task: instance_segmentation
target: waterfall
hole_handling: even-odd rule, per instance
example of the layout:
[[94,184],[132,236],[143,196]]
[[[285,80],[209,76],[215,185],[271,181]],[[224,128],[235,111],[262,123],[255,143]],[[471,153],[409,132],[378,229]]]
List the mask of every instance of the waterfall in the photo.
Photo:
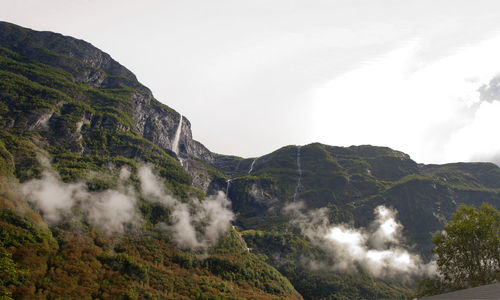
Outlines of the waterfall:
[[228,195],[230,185],[231,181],[231,179],[229,179],[225,182],[227,183],[226,188],[225,195],[226,193],[226,198],[229,198]]
[[253,170],[254,165],[256,161],[258,158],[255,158],[252,163],[248,172],[249,175]]
[[301,179],[302,175],[301,162],[300,160],[301,156],[301,146],[298,146],[297,149],[297,155],[296,159],[297,167],[298,178],[297,183],[293,197],[293,200],[295,203],[296,199],[301,187]]
[[[301,147],[303,146],[297,146],[296,165],[297,163],[297,175],[298,173],[297,183],[292,200],[295,202],[300,191],[302,186],[301,181],[302,174],[301,161]],[[285,229],[285,233],[288,233],[289,228],[293,218],[293,216],[292,215]]]
[[184,116],[180,115],[180,119],[176,132],[172,145],[172,149],[171,149],[178,157],[179,153],[179,142],[182,130],[182,125],[183,117]]

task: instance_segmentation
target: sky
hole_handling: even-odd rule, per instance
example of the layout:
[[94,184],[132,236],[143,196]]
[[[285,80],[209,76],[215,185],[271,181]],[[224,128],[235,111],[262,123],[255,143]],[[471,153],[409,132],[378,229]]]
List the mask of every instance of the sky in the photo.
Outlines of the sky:
[[408,154],[419,163],[443,163],[461,161],[492,161],[500,164],[500,141],[495,134],[500,125],[500,90],[496,78],[500,73],[500,1],[426,0],[223,0],[144,0],[140,1],[116,0],[0,0],[0,19],[37,30],[48,30],[86,40],[107,53],[134,73],[140,82],[150,88],[157,99],[178,111],[191,121],[193,137],[215,152],[250,157],[263,155],[289,144],[301,145],[313,142],[342,146],[367,144],[390,147]]

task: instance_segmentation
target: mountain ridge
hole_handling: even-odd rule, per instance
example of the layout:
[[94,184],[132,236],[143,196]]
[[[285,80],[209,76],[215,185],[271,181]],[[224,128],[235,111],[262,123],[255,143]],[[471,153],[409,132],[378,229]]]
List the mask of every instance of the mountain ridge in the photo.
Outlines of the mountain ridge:
[[[261,298],[300,297],[297,291],[306,299],[347,297],[356,298],[402,297],[412,286],[390,278],[379,279],[366,272],[362,263],[351,266],[360,272],[356,275],[340,272],[331,267],[314,270],[310,262],[322,261],[326,265],[335,263],[336,256],[316,244],[304,232],[297,220],[312,212],[322,212],[324,222],[368,229],[375,218],[374,210],[381,205],[397,210],[407,242],[427,260],[431,258],[431,235],[442,227],[460,203],[479,204],[484,201],[500,206],[500,168],[491,163],[461,163],[441,165],[419,165],[406,154],[386,147],[362,146],[338,147],[316,143],[300,146],[288,145],[260,157],[248,158],[213,153],[199,142],[193,140],[190,121],[173,109],[155,99],[151,91],[138,82],[134,74],[103,52],[86,42],[50,32],[37,32],[0,21],[0,157],[2,177],[23,183],[42,176],[48,167],[40,162],[40,157],[49,157],[51,166],[65,183],[85,182],[86,189],[94,193],[119,188],[122,168],[130,170],[130,186],[140,191],[139,170],[142,164],[152,165],[168,190],[183,203],[193,198],[202,200],[223,190],[231,202],[236,229],[231,229],[208,258],[199,258],[191,252],[176,248],[171,237],[162,235],[156,228],[160,222],[172,222],[170,208],[149,202],[143,194],[138,199],[146,234],[150,240],[140,240],[133,232],[115,238],[125,240],[117,246],[110,244],[84,220],[50,227],[46,236],[30,224],[44,221],[22,199],[11,195],[9,184],[4,184],[0,203],[6,220],[2,224],[14,238],[2,245],[12,256],[14,263],[29,269],[23,258],[34,259],[31,252],[22,253],[33,242],[40,253],[49,253],[40,268],[67,269],[76,263],[70,256],[78,247],[65,248],[75,234],[86,242],[80,246],[93,254],[88,260],[103,270],[99,282],[113,282],[105,292],[116,297],[128,293],[130,298],[145,297],[200,297],[204,294]],[[196,283],[193,289],[171,287],[173,295],[161,291],[162,281],[171,279],[186,283],[188,279]],[[57,284],[40,283],[41,277],[29,277],[36,285],[29,288],[36,290],[43,287],[53,295],[66,296]],[[141,248],[140,243],[150,244],[166,250],[167,255],[161,255],[165,269],[151,258],[155,247]],[[12,280],[10,290],[21,295],[33,296],[35,292],[23,289]],[[17,205],[30,213],[29,222],[11,210]],[[61,256],[72,262],[65,265],[54,259]],[[173,145],[180,124],[178,151]],[[244,266],[245,260],[257,269],[257,274]],[[87,287],[97,297],[96,286]],[[269,285],[264,281],[270,278],[277,280]],[[73,282],[75,294],[81,286]],[[134,290],[125,289],[128,281]],[[119,275],[129,281],[114,278]],[[197,274],[205,274],[202,281]],[[138,255],[142,251],[150,256]]]

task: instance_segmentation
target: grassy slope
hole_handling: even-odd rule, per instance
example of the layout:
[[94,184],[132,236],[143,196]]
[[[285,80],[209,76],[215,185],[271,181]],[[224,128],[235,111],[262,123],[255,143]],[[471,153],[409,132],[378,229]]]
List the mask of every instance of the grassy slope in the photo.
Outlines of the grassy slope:
[[[145,202],[141,208],[146,220],[144,236],[132,235],[109,237],[90,229],[76,231],[63,226],[49,230],[40,217],[12,192],[9,180],[23,181],[40,175],[42,168],[37,157],[50,156],[54,167],[65,181],[75,181],[97,172],[88,183],[89,188],[99,190],[115,187],[118,167],[128,165],[134,173],[139,162],[151,162],[164,178],[169,189],[180,198],[203,197],[203,193],[190,187],[191,179],[177,161],[160,148],[138,135],[131,118],[131,94],[148,92],[129,71],[113,65],[105,70],[92,67],[81,60],[63,55],[67,39],[60,36],[43,41],[47,34],[37,35],[27,30],[9,25],[15,43],[6,38],[0,41],[0,102],[0,171],[2,175],[1,204],[3,217],[1,230],[6,242],[2,246],[1,261],[19,271],[16,276],[2,275],[2,282],[12,291],[28,298],[38,293],[79,298],[86,293],[98,297],[197,297],[203,295],[217,295],[264,298],[297,296],[287,280],[262,261],[267,261],[283,273],[306,298],[329,297],[373,298],[402,296],[406,289],[393,282],[374,280],[362,270],[356,275],[348,275],[322,269],[314,271],[304,263],[304,257],[328,263],[328,257],[292,228],[285,234],[289,219],[280,212],[283,206],[292,202],[298,180],[297,163],[297,146],[287,146],[256,160],[252,173],[248,173],[253,160],[221,155],[216,167],[232,179],[229,194],[238,215],[237,223],[244,231],[243,236],[255,255],[247,252],[234,230],[209,259],[201,259],[190,253],[176,248],[163,236],[150,229],[159,216]],[[426,252],[431,247],[430,234],[443,223],[431,214],[437,206],[445,219],[456,208],[456,202],[478,203],[485,201],[498,204],[499,168],[490,164],[453,164],[441,166],[419,166],[406,155],[383,147],[359,146],[346,148],[312,144],[301,148],[302,183],[297,200],[305,203],[308,208],[329,207],[329,218],[332,223],[349,222],[364,227],[370,222],[374,206],[382,204],[397,208],[410,243],[417,243],[417,249]],[[56,117],[51,132],[40,127],[28,128],[36,116],[54,113]],[[219,188],[225,188],[224,175],[200,160],[196,166],[207,171]],[[80,77],[93,72],[105,74],[105,84],[98,88]],[[81,139],[74,138],[80,121],[90,117],[94,121],[81,127]],[[170,109],[153,99],[153,104]]]
[[[300,148],[302,175],[297,201],[302,201],[308,209],[325,207],[329,209],[328,217],[331,224],[348,223],[366,227],[373,221],[373,209],[380,204],[398,209],[398,220],[404,225],[407,245],[415,245],[414,249],[429,260],[433,233],[441,228],[461,202],[478,205],[484,201],[500,206],[498,188],[500,169],[492,164],[473,163],[436,166],[419,166],[406,155],[388,148],[367,146],[335,147],[318,144],[311,144]],[[312,299],[319,297],[394,297],[401,296],[408,289],[393,281],[374,280],[362,271],[356,276],[325,270],[313,271],[304,264],[304,259],[318,261],[328,264],[328,257],[292,228],[286,232],[290,219],[281,213],[284,206],[292,202],[298,179],[297,159],[298,147],[288,146],[257,159],[251,174],[247,174],[253,159],[240,160],[239,164],[225,162],[225,173],[234,172],[229,195],[238,214],[237,224],[246,230],[243,235],[250,247],[267,257],[267,261],[289,278],[296,288],[305,298]]]
[[[160,148],[138,135],[131,118],[131,93],[149,93],[133,76],[116,66],[107,70],[95,69],[83,61],[48,49],[65,51],[75,45],[76,53],[82,42],[49,33],[39,34],[13,25],[1,23],[3,38],[0,43],[0,178],[2,184],[0,188],[0,252],[2,293],[10,294],[16,298],[106,298],[110,299],[161,298],[253,298],[260,299],[283,298],[301,298],[286,279],[257,256],[247,252],[237,232],[231,231],[206,258],[177,248],[170,242],[168,236],[150,229],[158,217],[151,214],[152,209],[144,200],[140,205],[145,219],[139,232],[110,236],[81,224],[62,224],[49,228],[16,192],[17,183],[39,176],[43,168],[39,157],[50,157],[52,166],[67,183],[87,178],[87,185],[92,191],[115,187],[118,177],[117,170],[122,166],[128,166],[134,174],[139,163],[151,163],[164,179],[168,188],[179,198],[204,197],[203,193],[189,186],[191,179],[177,161]],[[82,81],[81,73],[96,72],[103,74],[108,84],[99,87]],[[55,115],[56,124],[34,127],[33,120],[44,114]],[[92,115],[92,123],[81,126],[81,138],[76,138],[78,123]],[[137,178],[132,175],[131,184],[137,184]],[[163,105],[153,100],[153,105]]]
[[[252,250],[263,255],[269,263],[290,279],[295,288],[307,299],[326,298],[335,299],[350,298],[402,298],[409,288],[397,283],[375,279],[361,269],[353,274],[334,271],[327,265],[333,265],[331,257],[302,236],[297,228],[289,227],[289,218],[282,213],[283,206],[292,203],[298,179],[297,160],[298,149],[296,146],[287,146],[265,156],[258,158],[251,173],[247,174],[254,159],[242,160],[234,170],[235,163],[225,163],[233,173],[229,194],[234,210],[238,213],[237,224],[244,229],[243,237]],[[377,181],[373,176],[361,174],[353,186],[350,174],[365,172],[367,163],[357,158],[350,157],[351,162],[347,162],[347,157],[342,161],[345,165],[349,165],[351,169],[344,168],[326,147],[318,143],[301,147],[300,151],[302,172],[301,185],[296,201],[303,201],[309,209],[329,207],[329,218],[332,223],[353,221],[352,213],[344,208],[350,200],[364,194],[377,193],[389,183]],[[323,267],[311,267],[315,264]]]

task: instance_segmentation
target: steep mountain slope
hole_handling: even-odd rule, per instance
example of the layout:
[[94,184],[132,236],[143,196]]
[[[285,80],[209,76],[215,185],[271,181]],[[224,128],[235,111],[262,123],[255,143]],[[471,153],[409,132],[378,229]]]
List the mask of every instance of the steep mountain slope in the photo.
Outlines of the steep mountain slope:
[[[380,206],[395,212],[397,239],[381,246],[371,238],[359,249],[373,256],[394,249],[431,259],[432,233],[441,229],[460,203],[477,204],[486,201],[500,208],[500,169],[492,163],[464,163],[441,165],[420,165],[405,154],[388,148],[368,146],[336,147],[316,143],[303,146],[287,146],[261,157],[248,159],[212,153],[192,137],[189,120],[154,98],[150,90],[140,84],[132,73],[109,56],[86,42],[50,32],[37,32],[0,21],[0,260],[5,267],[0,282],[4,292],[11,292],[14,298],[200,298],[304,298],[308,299],[383,298],[403,297],[426,266],[422,260],[410,271],[387,264],[387,258],[376,268],[367,260],[353,259],[332,245],[333,229],[345,229],[365,237],[379,226]],[[33,186],[33,179],[49,182],[62,193],[71,190],[70,202],[59,202],[56,217],[28,197],[26,187]],[[159,184],[148,192],[143,173],[144,167],[153,169],[152,181]],[[223,206],[225,199],[218,191],[226,191],[235,218]],[[133,214],[123,220],[122,210],[132,200]],[[105,197],[121,200],[109,207],[102,205]],[[227,223],[212,222],[219,212]],[[215,231],[220,224],[227,225],[223,235]],[[97,218],[103,214],[108,207],[114,213]],[[193,231],[175,231],[185,227]],[[79,193],[87,195],[81,201]],[[230,219],[235,228],[228,227]]]
[[[214,165],[231,178],[228,193],[238,217],[235,222],[243,231],[243,235],[248,245],[255,251],[266,255],[268,262],[289,278],[294,286],[305,298],[328,297],[336,298],[346,296],[353,298],[367,297],[361,291],[369,289],[373,298],[393,297],[402,291],[400,281],[385,275],[380,282],[362,270],[352,277],[351,272],[337,271],[339,248],[333,252],[322,245],[326,239],[314,241],[315,237],[303,229],[308,226],[317,231],[324,229],[326,224],[332,228],[336,224],[346,224],[351,228],[363,228],[361,232],[365,232],[374,226],[376,208],[381,205],[397,211],[396,219],[403,227],[397,242],[411,253],[420,255],[425,262],[431,260],[432,235],[442,229],[460,203],[479,205],[485,201],[500,208],[500,168],[490,163],[465,163],[441,165],[420,165],[411,160],[408,155],[388,148],[368,146],[336,147],[319,144],[311,144],[304,146],[287,146],[267,155],[252,159],[243,159],[229,156],[217,158]],[[358,262],[351,265],[351,269],[369,269],[371,264],[348,257]],[[384,249],[368,248],[367,253],[382,255]],[[424,262],[420,262],[420,276],[428,267]],[[354,247],[349,250],[353,253],[362,249]],[[316,214],[314,218],[303,218],[308,214]],[[403,279],[407,273],[403,272],[399,276]],[[396,255],[400,249],[390,255]],[[366,282],[369,277],[372,283]]]
[[[432,234],[441,229],[460,203],[477,205],[485,201],[500,208],[500,168],[491,163],[464,163],[441,165],[420,165],[410,159],[408,155],[388,148],[368,146],[354,146],[346,148],[317,144],[312,144],[305,146],[287,146],[267,155],[254,159],[241,160],[233,157],[233,163],[228,163],[229,157],[221,158],[214,166],[222,170],[231,180],[228,193],[233,203],[233,209],[239,214],[237,222],[242,228],[255,229],[279,228],[288,225],[288,218],[279,219],[285,206],[295,201],[302,201],[309,210],[328,206],[333,213],[331,222],[352,222],[357,226],[367,226],[373,219],[373,208],[382,204],[396,209],[410,243],[415,244],[424,255],[430,256]],[[250,173],[250,165],[255,162]]]
[[[200,144],[192,140],[189,121],[183,117],[178,156],[171,150],[181,115],[154,99],[150,91],[139,83],[131,72],[86,42],[48,32],[38,32],[1,22],[0,27],[0,225],[0,283],[2,295],[18,299],[51,298],[104,298],[108,299],[245,297],[262,299],[281,298],[301,298],[287,279],[257,256],[248,252],[239,234],[226,223],[214,223],[212,210],[228,213],[223,207],[212,207],[219,201],[203,200],[205,193],[186,170],[202,170],[195,174],[203,184],[223,175],[200,159],[210,160],[212,154]],[[195,241],[216,229],[226,231],[222,238],[209,240],[211,248],[183,246],[173,231],[180,222],[173,215],[187,211],[185,218],[195,218],[197,213],[206,213],[195,228],[189,223],[184,227],[192,228]],[[154,168],[153,190],[146,194],[147,183],[138,171],[146,165]],[[36,194],[38,202],[25,202],[32,194]],[[189,217],[188,204],[193,210],[194,215]],[[181,156],[186,169],[178,162]]]

